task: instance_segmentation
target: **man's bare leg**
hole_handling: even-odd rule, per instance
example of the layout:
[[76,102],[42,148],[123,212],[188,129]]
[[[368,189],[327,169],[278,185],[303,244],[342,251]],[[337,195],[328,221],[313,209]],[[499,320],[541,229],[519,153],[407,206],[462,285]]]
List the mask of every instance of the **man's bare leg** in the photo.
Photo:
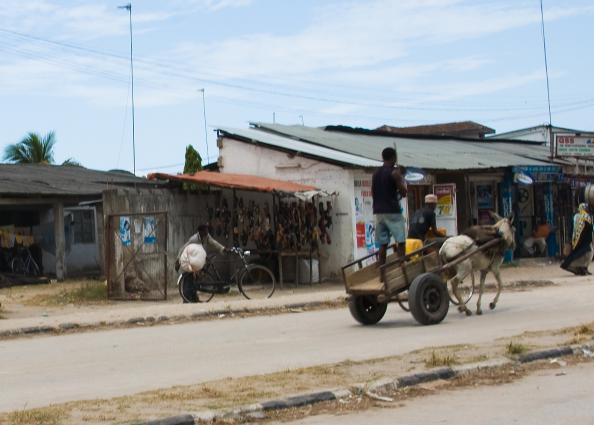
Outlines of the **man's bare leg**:
[[387,245],[381,245],[378,252],[378,266],[381,266],[385,264],[386,263],[387,253],[387,246],[389,245],[385,244]]

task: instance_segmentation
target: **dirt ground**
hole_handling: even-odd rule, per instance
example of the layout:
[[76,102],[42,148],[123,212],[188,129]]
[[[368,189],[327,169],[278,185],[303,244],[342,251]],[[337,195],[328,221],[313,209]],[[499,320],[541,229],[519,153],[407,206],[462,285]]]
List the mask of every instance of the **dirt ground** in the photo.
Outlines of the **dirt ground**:
[[[484,345],[462,345],[426,348],[399,356],[358,361],[350,361],[300,369],[288,370],[270,374],[240,378],[229,378],[196,385],[179,386],[110,399],[81,401],[54,405],[43,408],[0,414],[0,424],[29,425],[43,424],[60,425],[87,424],[128,424],[185,413],[230,408],[281,397],[328,389],[348,387],[355,383],[369,383],[380,378],[401,376],[435,367],[469,363],[504,356],[512,357],[533,350],[569,344],[591,342],[594,338],[594,322],[577,327],[553,331],[529,332],[509,338],[503,338]],[[495,384],[517,378],[534,366],[506,367],[498,371],[484,372],[480,381],[460,378],[444,383],[433,383],[387,396],[392,398],[416,396],[443,388],[488,383]],[[345,403],[337,402],[301,409],[295,409],[273,414],[269,419],[292,419],[322,409],[339,412],[346,409],[361,409],[377,405],[378,401],[360,397]]]
[[[161,301],[121,301],[107,300],[107,283],[103,280],[81,279],[79,280],[69,280],[65,282],[0,288],[0,319],[14,319],[32,317],[44,317],[94,311],[125,309],[135,305],[146,307],[152,305],[177,304],[182,303],[176,288],[168,288],[168,299]],[[542,285],[551,284],[551,279],[572,277],[567,272],[560,269],[557,263],[543,260],[536,260],[527,265],[508,265],[502,269],[502,279],[507,289],[520,289]],[[342,281],[333,281],[321,284],[305,285],[286,285],[284,289],[277,288],[274,297],[309,292],[335,290],[339,291],[343,289]],[[216,295],[212,301],[243,299],[239,293],[232,293],[228,295]],[[490,274],[487,278],[487,290],[491,290],[495,281]]]
[[[123,301],[107,299],[107,283],[103,280],[82,279],[84,280],[70,280],[60,283],[56,283],[20,286],[16,286],[0,289],[0,319],[15,319],[31,317],[66,315],[73,313],[109,310],[127,309],[133,306],[149,307],[153,305],[174,304],[181,304],[182,301],[177,292],[177,288],[170,288],[168,300],[152,301]],[[335,282],[328,282],[323,284],[292,286],[287,285],[282,289],[276,288],[274,297],[301,293],[334,290],[343,290],[343,284]],[[244,300],[243,296],[233,289],[229,294],[216,295],[212,301]]]

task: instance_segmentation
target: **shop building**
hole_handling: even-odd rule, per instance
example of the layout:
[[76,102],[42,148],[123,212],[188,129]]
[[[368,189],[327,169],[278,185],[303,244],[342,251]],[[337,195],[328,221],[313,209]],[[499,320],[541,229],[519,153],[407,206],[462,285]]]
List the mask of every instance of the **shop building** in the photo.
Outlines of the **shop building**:
[[540,170],[542,175],[552,165],[547,158],[547,149],[540,143],[520,143],[512,141],[488,142],[484,140],[459,139],[445,136],[406,136],[340,127],[315,128],[256,123],[250,129],[218,128],[218,140],[220,153],[219,166],[222,173],[246,173],[310,184],[326,191],[338,193],[332,219],[333,223],[332,235],[336,245],[326,247],[321,256],[326,263],[323,269],[336,274],[342,265],[375,249],[371,191],[371,177],[375,168],[380,165],[381,151],[386,147],[395,146],[398,152],[398,163],[406,169],[410,193],[403,205],[405,216],[421,206],[425,194],[435,192],[438,196],[438,225],[447,228],[449,234],[455,234],[472,224],[485,222],[489,210],[497,211],[501,214],[509,214],[513,211],[517,185],[522,184],[514,180],[514,171],[524,170],[533,173]]

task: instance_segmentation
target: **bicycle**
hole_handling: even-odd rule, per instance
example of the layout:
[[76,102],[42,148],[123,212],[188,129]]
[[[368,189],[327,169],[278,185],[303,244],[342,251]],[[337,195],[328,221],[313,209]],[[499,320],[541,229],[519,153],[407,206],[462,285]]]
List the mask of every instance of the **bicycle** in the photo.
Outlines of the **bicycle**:
[[38,265],[32,256],[30,250],[26,247],[21,248],[16,248],[16,253],[12,259],[10,263],[10,267],[12,272],[16,274],[30,275],[35,276],[40,276],[40,269]]
[[250,251],[244,251],[240,248],[231,248],[229,252],[239,257],[241,264],[234,272],[229,279],[223,279],[213,261],[214,256],[209,256],[203,269],[199,273],[184,272],[179,275],[177,283],[180,295],[184,303],[209,302],[217,294],[228,293],[233,285],[237,285],[238,290],[247,299],[270,298],[275,290],[276,280],[271,270],[261,265],[248,263],[246,257],[250,256]]

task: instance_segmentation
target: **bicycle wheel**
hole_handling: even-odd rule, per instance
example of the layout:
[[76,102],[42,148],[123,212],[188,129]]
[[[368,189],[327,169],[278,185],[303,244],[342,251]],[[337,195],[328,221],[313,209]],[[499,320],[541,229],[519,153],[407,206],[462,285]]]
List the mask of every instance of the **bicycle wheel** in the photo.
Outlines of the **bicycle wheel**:
[[11,271],[16,274],[25,274],[26,272],[26,267],[24,262],[22,258],[20,257],[14,257],[11,261]]
[[32,276],[38,276],[41,274],[40,269],[36,262],[35,263],[34,259],[30,258],[28,265],[27,275],[28,274]]
[[182,273],[178,278],[178,290],[181,297],[184,303],[198,303],[198,295],[194,285],[194,277],[192,273]]
[[250,299],[257,299],[270,298],[274,292],[276,283],[275,278],[271,270],[264,266],[252,264],[247,266],[246,270],[242,274],[238,282],[238,288],[245,298]]
[[214,281],[210,275],[204,272],[196,277],[191,273],[182,273],[178,279],[178,289],[181,297],[184,303],[189,303],[208,302],[212,299],[214,295],[213,293],[198,291],[196,288],[199,283],[213,282]]

